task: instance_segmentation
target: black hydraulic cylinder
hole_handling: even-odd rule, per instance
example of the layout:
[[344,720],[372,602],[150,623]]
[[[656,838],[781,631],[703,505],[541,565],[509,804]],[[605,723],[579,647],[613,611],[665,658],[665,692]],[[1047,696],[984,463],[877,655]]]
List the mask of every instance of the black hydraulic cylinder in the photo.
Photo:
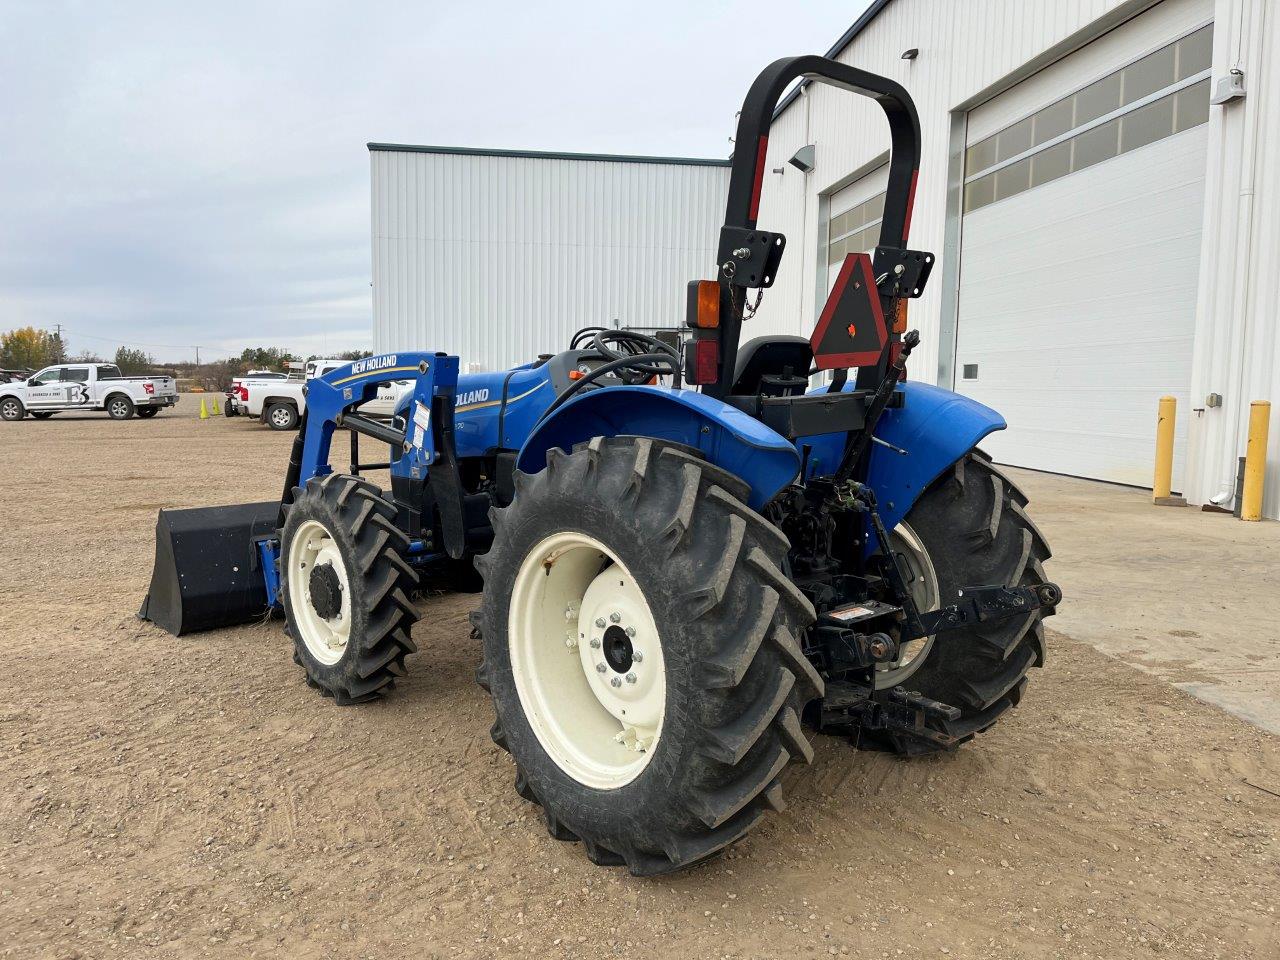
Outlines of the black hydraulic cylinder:
[[344,415],[341,420],[341,425],[351,430],[392,445],[401,452],[407,435],[402,431],[362,415],[353,413]]

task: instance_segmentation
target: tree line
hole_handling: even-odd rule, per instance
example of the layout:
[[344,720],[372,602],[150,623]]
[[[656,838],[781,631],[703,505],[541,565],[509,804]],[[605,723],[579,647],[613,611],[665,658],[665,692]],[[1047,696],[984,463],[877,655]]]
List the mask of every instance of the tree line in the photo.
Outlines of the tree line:
[[[188,361],[161,363],[143,349],[121,346],[109,360],[89,350],[69,355],[60,334],[29,326],[0,333],[0,369],[34,372],[51,364],[71,362],[114,362],[125,376],[160,374],[192,380],[209,389],[226,389],[233,377],[255,370],[287,371],[289,363],[320,358],[316,355],[304,357],[276,347],[246,347],[239,356],[198,364]],[[333,359],[354,360],[370,356],[370,351],[349,350],[330,355]]]

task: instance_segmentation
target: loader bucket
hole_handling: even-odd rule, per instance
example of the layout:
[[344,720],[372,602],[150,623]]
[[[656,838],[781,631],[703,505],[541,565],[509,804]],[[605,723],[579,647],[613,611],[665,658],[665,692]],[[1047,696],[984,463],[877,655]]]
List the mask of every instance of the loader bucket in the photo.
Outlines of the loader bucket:
[[157,519],[155,559],[150,589],[137,616],[155,623],[175,636],[244,623],[264,617],[268,611],[267,594],[254,540],[274,535],[281,505],[274,501],[192,509],[161,510]]

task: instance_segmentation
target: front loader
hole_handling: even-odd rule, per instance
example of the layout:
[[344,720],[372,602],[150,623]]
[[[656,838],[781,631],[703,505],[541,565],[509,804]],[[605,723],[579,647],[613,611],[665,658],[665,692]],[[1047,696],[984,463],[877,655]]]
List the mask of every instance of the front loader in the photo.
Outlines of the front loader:
[[[781,773],[790,762],[812,760],[811,732],[837,734],[864,748],[919,754],[956,749],[1020,701],[1031,669],[1045,660],[1042,621],[1062,598],[1042,569],[1049,548],[1025,513],[1026,499],[976,446],[1005,423],[995,411],[950,391],[905,379],[905,363],[919,336],[906,330],[906,303],[924,290],[934,257],[906,246],[919,157],[919,126],[911,99],[899,84],[828,59],[806,56],[775,61],[753,84],[740,114],[716,278],[690,283],[683,351],[641,333],[595,328],[578,332],[566,351],[502,372],[459,375],[456,356],[401,352],[361,360],[312,381],[280,502],[160,513],[155,576],[142,615],[175,633],[243,622],[280,610],[308,682],[343,705],[375,699],[403,675],[418,612],[413,593],[425,582],[484,587],[474,624],[483,648],[478,678],[495,706],[494,741],[513,756],[520,796],[541,806],[552,837],[581,842],[591,860],[646,876],[681,869],[723,850],[783,803]],[[802,76],[875,99],[888,118],[892,150],[881,235],[875,253],[847,256],[811,338],[772,336],[740,342],[745,305],[775,282],[786,238],[757,226],[770,120],[783,89]],[[355,412],[383,383],[411,381],[389,424]],[[330,466],[338,429],[348,433],[351,465],[342,474]],[[361,463],[361,436],[384,451],[376,463]],[[389,492],[361,475],[373,468],[390,470]],[[831,382],[811,387],[820,371],[833,371]]]

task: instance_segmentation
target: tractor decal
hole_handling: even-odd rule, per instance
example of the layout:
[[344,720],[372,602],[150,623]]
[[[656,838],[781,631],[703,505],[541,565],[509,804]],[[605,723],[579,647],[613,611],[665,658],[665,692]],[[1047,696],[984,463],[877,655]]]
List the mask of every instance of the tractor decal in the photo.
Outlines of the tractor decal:
[[[464,400],[476,395],[482,394],[487,397],[488,389],[483,389],[469,392],[458,396],[455,412],[460,413],[492,407],[501,404],[502,400],[490,400],[472,403],[468,400],[467,405],[461,405]],[[508,406],[528,397],[547,385],[551,381],[543,380],[536,386],[525,392],[507,400]]]

